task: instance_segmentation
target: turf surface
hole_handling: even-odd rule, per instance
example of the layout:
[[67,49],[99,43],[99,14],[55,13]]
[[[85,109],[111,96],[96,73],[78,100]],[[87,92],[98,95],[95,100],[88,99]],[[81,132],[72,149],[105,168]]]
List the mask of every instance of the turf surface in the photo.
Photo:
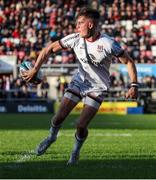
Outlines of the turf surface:
[[78,116],[76,115],[69,116],[59,134],[57,142],[51,146],[45,154],[39,157],[34,154],[34,150],[39,142],[47,135],[50,124],[51,114],[42,115],[32,114],[28,115],[24,114],[0,114],[0,178],[14,178],[18,179],[31,178],[67,178],[65,179],[74,178],[101,178],[105,179],[112,178],[135,178],[149,179],[156,178],[156,115],[128,115],[122,116],[118,115],[97,115],[90,125],[89,136],[81,152],[81,157],[78,165],[70,167],[65,166],[71,152],[74,140],[74,129]]

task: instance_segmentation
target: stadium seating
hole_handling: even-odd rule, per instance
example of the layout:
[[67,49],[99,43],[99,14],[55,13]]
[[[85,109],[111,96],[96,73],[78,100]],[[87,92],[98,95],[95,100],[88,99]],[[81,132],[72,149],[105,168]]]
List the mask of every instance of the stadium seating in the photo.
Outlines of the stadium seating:
[[[23,60],[28,59],[34,61],[42,48],[46,46],[50,41],[54,41],[66,35],[75,31],[75,18],[82,7],[88,5],[95,9],[99,10],[101,14],[101,20],[100,24],[101,28],[101,32],[105,32],[115,37],[116,40],[120,42],[123,47],[128,51],[136,63],[148,63],[146,64],[156,63],[156,4],[155,0],[148,1],[146,0],[139,0],[136,4],[136,1],[118,0],[104,1],[106,0],[78,0],[66,1],[44,0],[38,2],[38,0],[26,0],[20,1],[16,0],[12,1],[6,0],[0,0],[0,23],[2,28],[0,32],[0,55],[15,55],[17,58],[17,64],[20,64]],[[72,64],[76,62],[75,54],[67,49],[56,55],[52,55],[46,64]],[[1,73],[0,78],[2,84],[0,88],[1,91],[5,90],[5,79]],[[112,85],[112,87],[119,86],[122,84],[117,78]],[[146,77],[142,77],[143,86],[147,87]],[[151,78],[151,84],[156,84],[156,78]],[[10,76],[10,89],[13,88],[12,78]],[[119,61],[115,58],[113,63],[119,63]],[[128,85],[124,82],[124,88]],[[15,78],[13,82],[17,82]]]

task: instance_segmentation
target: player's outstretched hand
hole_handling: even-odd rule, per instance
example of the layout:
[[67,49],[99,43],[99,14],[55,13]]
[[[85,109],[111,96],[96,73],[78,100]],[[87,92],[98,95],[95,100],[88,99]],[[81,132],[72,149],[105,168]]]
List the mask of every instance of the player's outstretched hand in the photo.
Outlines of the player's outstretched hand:
[[138,88],[134,87],[130,87],[130,88],[126,94],[125,98],[128,99],[129,98],[133,99],[137,99],[138,93]]
[[20,75],[24,81],[25,79],[26,82],[30,82],[33,78],[35,76],[36,72],[35,68],[33,68],[26,71],[23,71],[22,73],[22,70]]

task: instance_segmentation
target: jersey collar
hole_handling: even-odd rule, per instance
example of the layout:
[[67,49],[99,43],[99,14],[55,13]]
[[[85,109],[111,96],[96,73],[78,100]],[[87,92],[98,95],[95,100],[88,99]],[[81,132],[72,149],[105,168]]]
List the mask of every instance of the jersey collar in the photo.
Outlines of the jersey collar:
[[97,36],[94,40],[88,40],[86,37],[85,40],[89,42],[95,42],[98,38],[99,40],[99,38],[101,34],[100,31]]

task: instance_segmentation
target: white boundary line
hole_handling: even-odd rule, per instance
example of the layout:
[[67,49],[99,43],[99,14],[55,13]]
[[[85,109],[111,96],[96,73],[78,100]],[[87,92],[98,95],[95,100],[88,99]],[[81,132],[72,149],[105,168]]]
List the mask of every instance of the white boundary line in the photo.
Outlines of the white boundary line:
[[33,155],[34,151],[35,150],[31,150],[31,151],[26,152],[22,155],[21,155],[19,159],[15,161],[15,163],[19,163],[24,162],[30,159],[31,159],[31,158],[34,154]]
[[[35,154],[34,150],[30,150],[30,151],[23,153],[21,153],[21,156],[16,160],[12,162],[11,161],[12,165],[7,165],[6,167],[8,168],[15,169],[20,167],[21,166],[20,164],[27,161],[31,159]],[[130,137],[133,135],[130,133],[110,133],[106,132],[108,133],[94,133],[89,137]],[[59,136],[74,137],[74,133],[65,133],[59,132],[58,134],[58,138]]]
[[21,153],[21,156],[16,160],[12,162],[9,162],[12,164],[9,165],[4,166],[11,169],[16,169],[20,167],[21,165],[21,163],[25,162],[30,159],[31,159],[31,157],[35,154],[34,151],[35,150],[31,150],[24,153]]
[[[92,137],[132,137],[132,134],[130,133],[94,133],[96,134],[93,133],[89,136]],[[60,136],[73,137],[74,137],[74,133],[68,133],[70,132],[66,133],[59,132],[58,137]]]

